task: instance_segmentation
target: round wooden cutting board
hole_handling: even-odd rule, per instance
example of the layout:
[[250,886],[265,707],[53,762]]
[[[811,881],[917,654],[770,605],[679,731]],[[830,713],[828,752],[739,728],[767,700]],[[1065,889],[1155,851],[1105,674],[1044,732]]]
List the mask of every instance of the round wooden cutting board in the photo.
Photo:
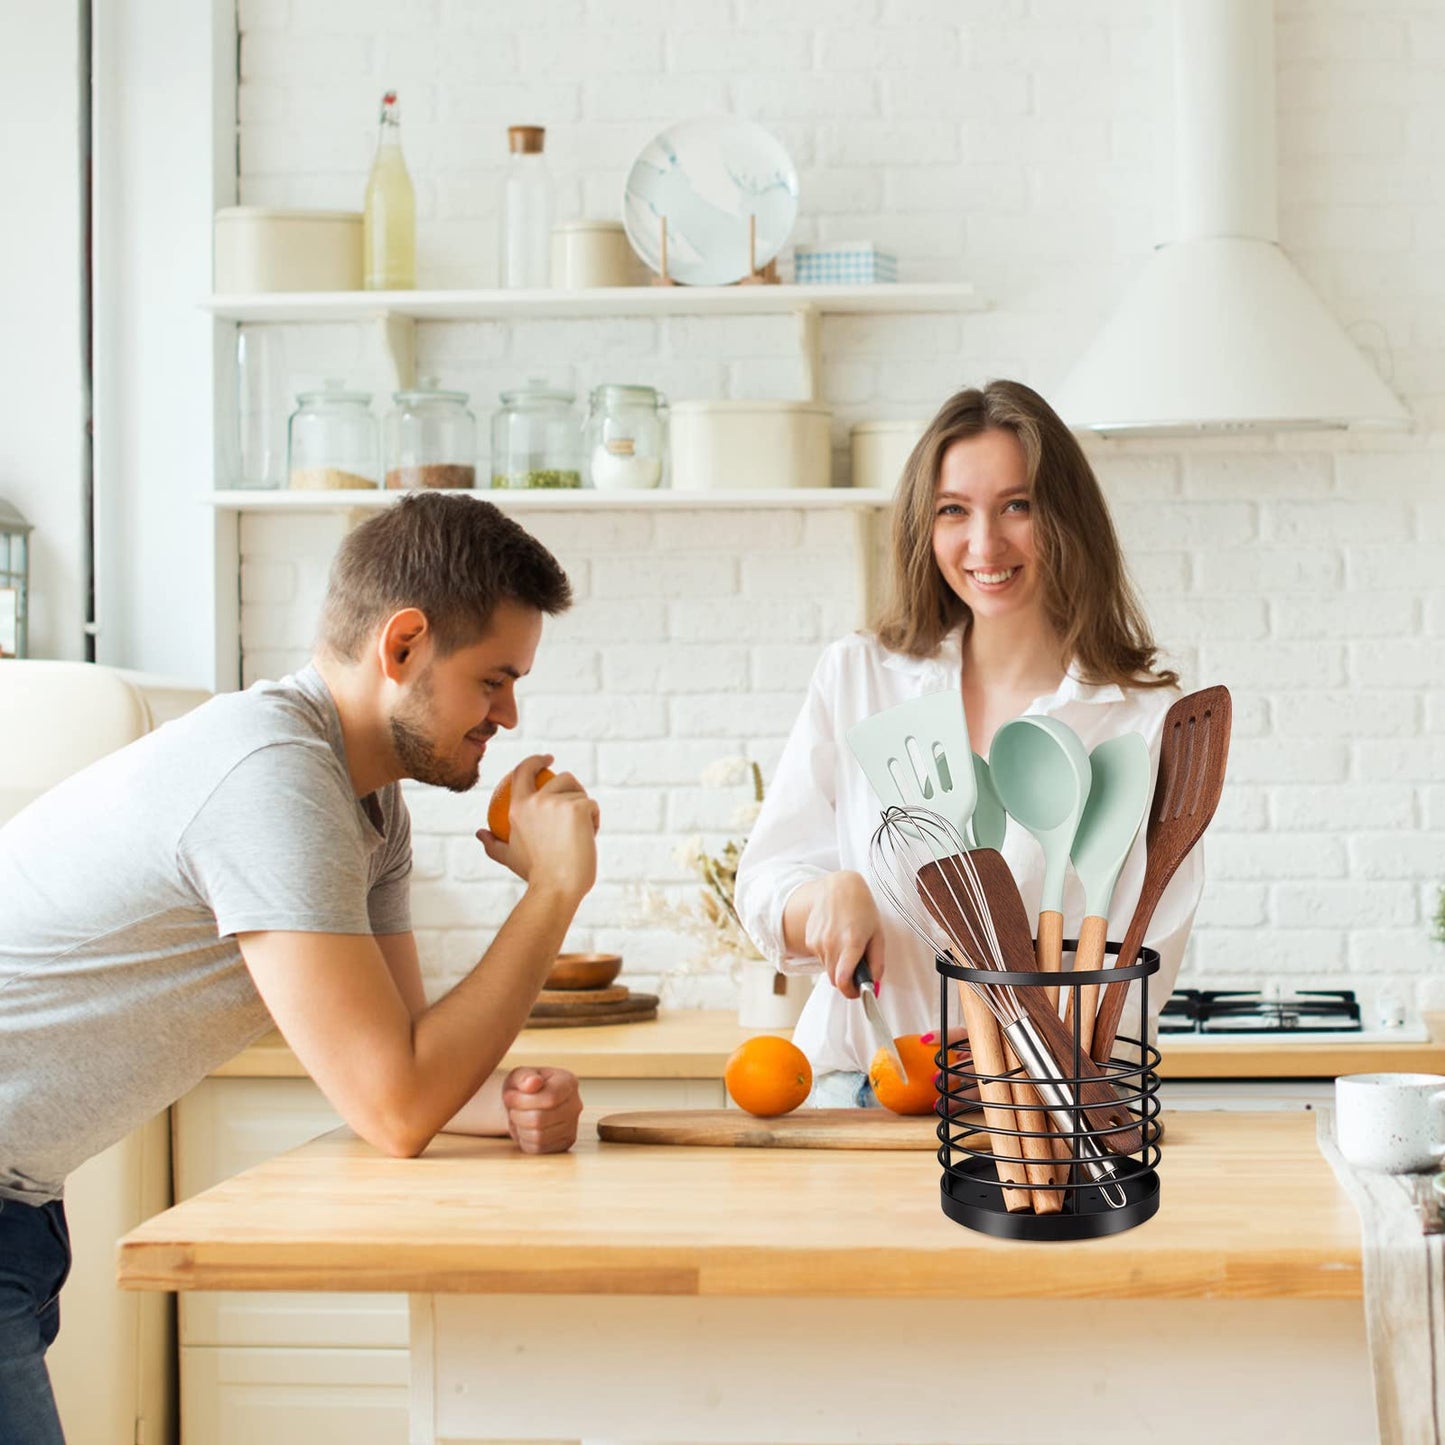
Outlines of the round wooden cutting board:
[[584,1019],[610,1017],[643,1009],[656,1009],[659,1001],[658,996],[649,994],[635,994],[623,988],[624,997],[608,1001],[592,1002],[584,992],[558,1001],[537,1002],[532,1008],[530,1018],[534,1020],[545,1018],[570,1019]]
[[654,1020],[658,1017],[655,1004],[637,1009],[618,1012],[599,1012],[589,1016],[544,1017],[529,1016],[524,1026],[527,1030],[608,1026]]
[[536,1000],[540,1004],[568,1004],[588,1002],[595,1004],[613,1003],[633,996],[626,985],[613,985],[582,990],[542,988]]

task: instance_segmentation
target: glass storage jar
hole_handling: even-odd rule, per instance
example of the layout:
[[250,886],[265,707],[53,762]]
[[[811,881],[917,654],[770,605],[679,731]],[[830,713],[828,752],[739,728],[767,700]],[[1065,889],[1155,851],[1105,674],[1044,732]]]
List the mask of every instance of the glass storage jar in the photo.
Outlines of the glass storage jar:
[[544,380],[531,379],[521,387],[499,394],[502,405],[492,418],[492,487],[518,489],[564,489],[581,487],[580,434],[572,392],[550,387]]
[[288,425],[288,485],[294,489],[360,489],[377,487],[380,471],[379,442],[376,418],[370,410],[370,394],[347,391],[341,380],[327,380],[320,391],[300,393]]
[[663,483],[668,446],[667,401],[662,394],[647,386],[610,384],[595,387],[590,395],[588,413],[584,427],[584,444],[591,486],[600,490],[652,489]]
[[466,393],[439,389],[435,378],[423,378],[415,389],[395,392],[395,405],[384,421],[385,485],[387,489],[443,488],[448,489],[474,489],[476,482],[476,426]]

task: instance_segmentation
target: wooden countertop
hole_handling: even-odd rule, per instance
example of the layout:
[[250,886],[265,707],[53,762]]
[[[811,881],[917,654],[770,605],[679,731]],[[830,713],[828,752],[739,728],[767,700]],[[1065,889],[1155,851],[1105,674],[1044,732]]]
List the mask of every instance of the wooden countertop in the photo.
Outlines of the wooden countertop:
[[[676,1078],[720,1080],[727,1058],[742,1040],[756,1031],[741,1030],[732,1011],[664,1010],[655,1021],[604,1027],[523,1031],[504,1060],[504,1067],[543,1063],[566,1068],[585,1078]],[[1254,1038],[1217,1038],[1173,1047],[1167,1035],[1162,1042],[1162,1079],[1332,1078],[1341,1073],[1385,1071],[1445,1073],[1445,1013],[1425,1016],[1431,1040],[1417,1043],[1352,1043],[1330,1040],[1308,1043],[1274,1043]],[[304,1077],[306,1073],[279,1035],[273,1032],[215,1071],[218,1077]]]
[[1311,1113],[1185,1113],[1167,1115],[1161,1210],[1152,1220],[1119,1236],[1076,1243],[1026,1244],[979,1235],[947,1220],[938,1206],[939,1167],[932,1154],[626,1146],[597,1143],[593,1120],[572,1153],[547,1157],[521,1156],[508,1141],[440,1136],[418,1160],[394,1160],[340,1129],[191,1198],[140,1226],[119,1243],[120,1283],[134,1289],[243,1289],[714,1296],[941,1296],[965,1298],[1349,1299],[1361,1296],[1361,1247],[1357,1217],[1316,1145]]

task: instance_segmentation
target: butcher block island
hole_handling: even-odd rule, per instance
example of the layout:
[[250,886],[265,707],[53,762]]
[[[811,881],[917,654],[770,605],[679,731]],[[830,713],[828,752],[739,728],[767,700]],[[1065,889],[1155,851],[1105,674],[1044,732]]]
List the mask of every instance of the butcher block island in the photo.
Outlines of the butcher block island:
[[925,1150],[857,1151],[675,1147],[599,1143],[591,1115],[573,1152],[544,1158],[519,1156],[508,1141],[439,1136],[418,1160],[391,1160],[341,1129],[223,1182],[151,1220],[121,1241],[118,1272],[126,1288],[159,1290],[397,1291],[410,1295],[412,1439],[417,1442],[477,1440],[804,1441],[1117,1442],[1122,1430],[1166,1441],[1369,1442],[1375,1428],[1361,1305],[1361,1254],[1357,1218],[1316,1146],[1311,1113],[1167,1113],[1161,1211],[1124,1235],[1075,1243],[1027,1244],[980,1236],[951,1223],[939,1210],[937,1161]]

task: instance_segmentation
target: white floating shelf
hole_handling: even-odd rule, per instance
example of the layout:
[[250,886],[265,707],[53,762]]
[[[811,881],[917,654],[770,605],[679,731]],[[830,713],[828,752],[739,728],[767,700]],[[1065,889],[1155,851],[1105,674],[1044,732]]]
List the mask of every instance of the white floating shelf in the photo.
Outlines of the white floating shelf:
[[689,315],[766,315],[809,311],[829,314],[951,312],[985,310],[971,286],[962,282],[815,286],[751,285],[720,287],[659,286],[573,290],[477,290],[307,293],[303,292],[211,297],[202,304],[216,318],[241,322],[356,322],[395,317],[416,320],[467,320]]
[[[894,493],[885,489],[800,488],[776,490],[690,491],[664,490],[603,493],[592,489],[540,490],[509,489],[458,491],[452,494],[489,500],[505,511],[596,510],[604,511],[687,510],[874,510],[890,506]],[[239,512],[315,512],[384,507],[409,494],[403,490],[291,490],[241,489],[214,491],[209,502],[219,510]]]

